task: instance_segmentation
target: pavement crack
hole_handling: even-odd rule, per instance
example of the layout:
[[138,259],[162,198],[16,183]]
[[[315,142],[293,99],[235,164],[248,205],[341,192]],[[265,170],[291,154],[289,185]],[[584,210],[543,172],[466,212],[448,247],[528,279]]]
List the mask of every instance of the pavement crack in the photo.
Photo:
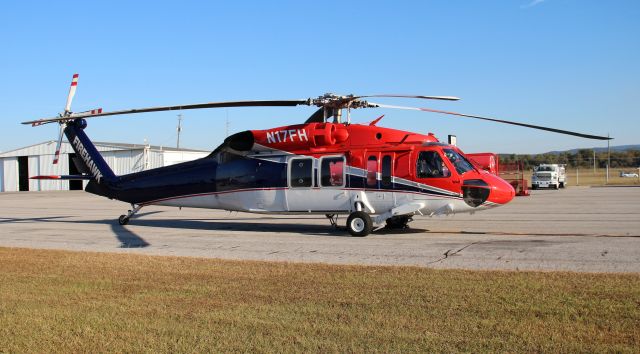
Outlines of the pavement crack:
[[480,243],[482,243],[482,241],[476,241],[471,243],[470,243],[454,251],[452,250],[454,249],[449,249],[443,253],[443,257],[442,257],[438,259],[427,263],[427,265],[438,263],[443,261],[450,257],[458,254],[467,248],[473,245]]

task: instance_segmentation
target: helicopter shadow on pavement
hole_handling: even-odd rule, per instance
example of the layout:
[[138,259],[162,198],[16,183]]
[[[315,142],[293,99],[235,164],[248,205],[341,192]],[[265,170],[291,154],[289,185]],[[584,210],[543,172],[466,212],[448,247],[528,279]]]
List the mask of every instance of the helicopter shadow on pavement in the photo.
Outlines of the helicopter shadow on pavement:
[[273,233],[297,233],[302,235],[317,236],[349,236],[346,229],[342,230],[334,228],[329,225],[305,224],[300,222],[300,220],[288,219],[288,221],[278,223],[272,222],[260,222],[258,217],[254,219],[244,218],[241,220],[235,220],[187,219],[154,219],[150,220],[140,219],[132,219],[131,223],[132,225],[148,227],[169,228],[179,230],[229,231],[234,232]]
[[[112,231],[120,243],[120,248],[145,248],[151,245],[143,238],[137,234],[130,230],[124,226],[120,225],[117,220],[101,220],[105,223],[110,225]],[[140,213],[139,216],[146,216],[154,214],[159,213],[158,211],[152,211],[154,212]],[[96,221],[92,222],[88,221],[83,221],[89,223],[101,223],[100,221]]]
[[[105,224],[110,225],[112,231],[120,243],[120,248],[141,248],[148,247],[150,244],[137,234],[119,225],[118,220],[85,220],[71,221],[65,219],[72,218],[72,216],[58,216],[54,217],[19,218],[0,218],[0,223],[75,223],[98,224]],[[157,213],[159,212],[151,212],[140,215],[148,215]]]
[[[259,222],[264,218],[243,218],[242,220],[216,219],[175,219],[169,220],[155,219],[151,220],[139,219],[133,219],[131,224],[140,226],[196,230],[206,230],[215,231],[225,230],[233,232],[276,233],[294,233],[306,236],[351,237],[345,226],[332,227],[331,225],[306,224],[299,222],[305,219],[299,220],[288,218],[276,218],[276,219],[285,221],[280,223],[266,222]],[[412,228],[400,229],[388,229],[384,228],[374,232],[369,236],[382,235],[392,235],[424,233],[429,230]]]

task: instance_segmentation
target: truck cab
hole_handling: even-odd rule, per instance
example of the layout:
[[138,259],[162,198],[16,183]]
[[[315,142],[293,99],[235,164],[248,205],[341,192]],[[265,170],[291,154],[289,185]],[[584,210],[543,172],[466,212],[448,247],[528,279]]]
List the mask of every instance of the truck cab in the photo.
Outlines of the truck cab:
[[534,168],[534,172],[532,176],[532,189],[545,188],[554,188],[552,189],[564,188],[566,184],[566,179],[565,166],[557,164],[540,164]]

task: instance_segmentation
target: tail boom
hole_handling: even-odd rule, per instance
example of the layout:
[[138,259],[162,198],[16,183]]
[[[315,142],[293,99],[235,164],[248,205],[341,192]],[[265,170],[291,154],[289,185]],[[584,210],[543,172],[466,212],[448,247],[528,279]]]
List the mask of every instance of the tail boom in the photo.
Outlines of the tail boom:
[[67,138],[75,152],[82,160],[85,164],[92,178],[99,184],[105,183],[110,183],[116,180],[116,176],[90,140],[84,132],[83,130],[86,126],[86,121],[79,119],[72,122],[67,123],[64,131]]

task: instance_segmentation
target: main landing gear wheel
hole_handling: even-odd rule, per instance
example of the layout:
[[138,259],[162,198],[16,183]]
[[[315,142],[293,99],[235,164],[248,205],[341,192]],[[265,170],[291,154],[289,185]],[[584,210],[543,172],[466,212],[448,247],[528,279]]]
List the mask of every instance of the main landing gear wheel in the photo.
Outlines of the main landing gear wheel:
[[406,215],[401,215],[403,216],[395,216],[390,218],[386,220],[386,228],[389,229],[404,229],[408,227],[408,223],[413,220],[412,219],[411,217]]
[[347,228],[349,232],[352,236],[362,237],[366,236],[371,233],[373,228],[373,224],[371,219],[369,215],[362,211],[355,211],[348,216],[347,223]]
[[129,218],[125,215],[121,215],[118,220],[119,224],[122,225],[127,225],[129,222]]

